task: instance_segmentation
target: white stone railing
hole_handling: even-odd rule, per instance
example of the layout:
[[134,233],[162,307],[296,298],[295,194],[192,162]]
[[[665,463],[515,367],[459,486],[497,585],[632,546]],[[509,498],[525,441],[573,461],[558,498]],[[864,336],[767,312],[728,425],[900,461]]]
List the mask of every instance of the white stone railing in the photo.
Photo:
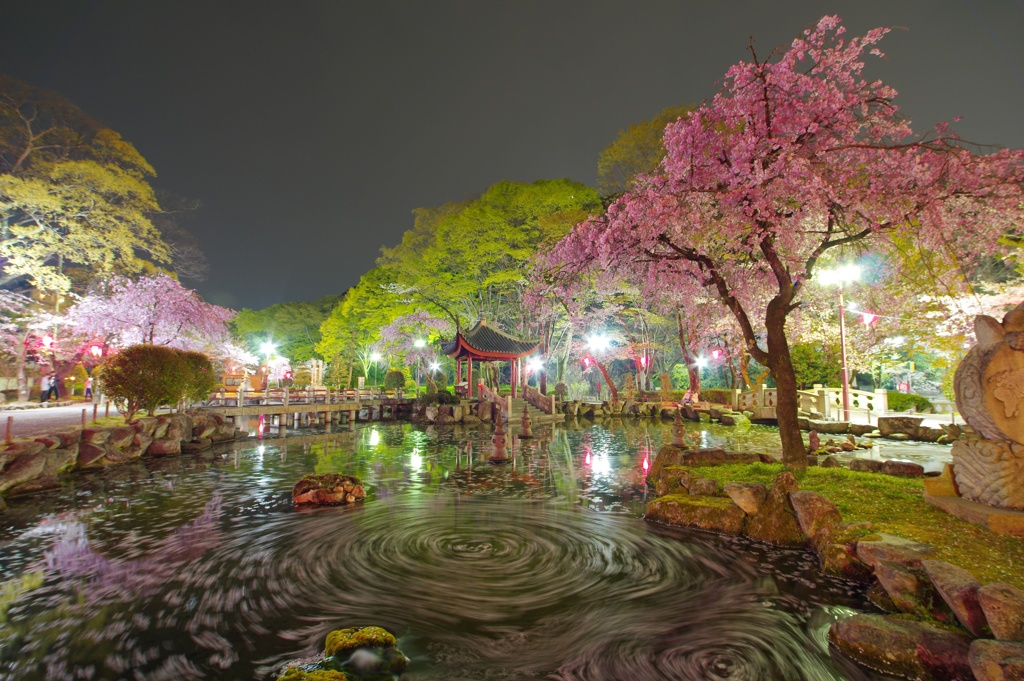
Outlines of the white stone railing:
[[[801,410],[818,412],[827,420],[843,421],[842,389],[837,387],[827,387],[817,384],[810,390],[798,390],[799,407]],[[862,415],[868,418],[885,415],[888,409],[886,390],[864,391],[850,388],[850,406],[851,418],[855,415]],[[748,391],[732,390],[732,408],[736,410],[752,410],[756,408],[777,406],[777,393],[776,389],[762,385],[756,390]]]
[[523,387],[523,396],[526,401],[533,406],[550,415],[556,413],[555,398],[554,394],[546,396],[537,389],[527,385]]

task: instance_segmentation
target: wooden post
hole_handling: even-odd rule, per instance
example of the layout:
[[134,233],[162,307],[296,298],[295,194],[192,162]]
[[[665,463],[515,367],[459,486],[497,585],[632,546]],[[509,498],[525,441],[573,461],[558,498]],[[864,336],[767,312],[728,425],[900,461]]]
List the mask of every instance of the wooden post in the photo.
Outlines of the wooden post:
[[8,416],[7,419],[5,438],[5,442],[9,445],[12,441],[12,431],[14,416]]
[[98,412],[98,404],[93,404],[93,416],[92,420],[95,421],[97,420]]
[[86,427],[87,409],[84,408],[82,409],[81,418],[81,425],[84,429],[85,425]]
[[109,418],[110,405],[109,400],[105,405],[105,418]]

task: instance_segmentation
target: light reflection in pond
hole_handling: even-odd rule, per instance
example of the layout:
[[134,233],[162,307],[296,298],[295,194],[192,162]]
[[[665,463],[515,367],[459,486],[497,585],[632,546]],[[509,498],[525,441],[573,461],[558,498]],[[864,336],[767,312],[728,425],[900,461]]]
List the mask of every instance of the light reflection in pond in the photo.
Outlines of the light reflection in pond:
[[[762,679],[876,679],[831,659],[821,634],[840,611],[864,607],[860,592],[840,582],[821,579],[813,556],[647,525],[638,519],[648,498],[643,465],[670,436],[668,425],[535,428],[535,439],[508,438],[509,464],[494,465],[490,429],[376,424],[322,436],[290,432],[287,437],[225,446],[201,454],[141,462],[74,477],[61,491],[13,501],[2,519],[0,663],[0,677],[35,678],[271,678],[281,662],[316,652],[330,628],[376,624],[395,630],[413,661],[409,679]],[[365,503],[344,508],[292,509],[289,492],[295,481],[307,472],[343,472],[360,476],[370,493]]]

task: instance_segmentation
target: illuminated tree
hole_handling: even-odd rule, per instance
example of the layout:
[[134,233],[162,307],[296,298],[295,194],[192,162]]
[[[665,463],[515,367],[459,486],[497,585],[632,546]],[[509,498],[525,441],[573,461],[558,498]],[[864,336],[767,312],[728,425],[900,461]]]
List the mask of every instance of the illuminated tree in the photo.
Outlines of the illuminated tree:
[[67,316],[78,335],[108,345],[124,347],[136,344],[164,345],[186,350],[207,350],[216,355],[216,349],[229,341],[227,323],[235,315],[234,311],[204,302],[196,292],[183,286],[170,276],[159,274],[133,281],[117,275],[104,282],[70,308]]
[[137,275],[147,263],[169,264],[170,252],[150,218],[160,208],[148,180],[155,171],[136,149],[113,131],[101,127],[64,98],[0,76],[0,253],[3,269],[0,286],[23,279],[39,290],[60,292],[71,289],[71,270],[84,267],[90,275],[120,272]]
[[770,369],[778,387],[777,412],[784,458],[789,466],[807,465],[797,420],[797,393],[786,330],[787,317],[801,304],[802,291],[822,263],[869,251],[888,253],[907,243],[958,265],[999,250],[1003,237],[1016,234],[1021,220],[1022,152],[1001,150],[984,153],[963,142],[943,123],[924,135],[915,135],[894,104],[895,91],[879,81],[867,81],[862,74],[864,53],[880,54],[875,46],[888,30],[876,28],[862,37],[848,38],[837,17],[825,17],[771,62],[755,58],[729,68],[722,91],[685,118],[666,127],[666,157],[660,173],[637,180],[635,188],[610,205],[605,215],[581,224],[560,244],[551,260],[562,262],[550,275],[565,283],[568,296],[579,272],[594,267],[611,269],[648,291],[671,287],[686,295],[702,295],[709,288],[736,320],[752,357]]

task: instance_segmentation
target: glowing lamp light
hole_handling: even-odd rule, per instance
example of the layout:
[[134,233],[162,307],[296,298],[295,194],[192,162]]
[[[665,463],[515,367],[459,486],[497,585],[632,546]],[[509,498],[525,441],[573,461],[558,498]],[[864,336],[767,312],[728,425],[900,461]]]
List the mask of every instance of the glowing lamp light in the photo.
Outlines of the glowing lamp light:
[[695,363],[698,368],[702,368],[708,365],[708,358],[700,357],[696,359]]
[[45,348],[50,349],[54,344],[54,338],[48,335],[45,335],[42,340],[42,343]]
[[823,270],[818,273],[818,279],[822,284],[831,285],[860,280],[861,268],[856,265],[847,265],[830,270]]
[[610,339],[604,334],[595,334],[588,337],[587,344],[591,351],[596,352],[601,352],[607,349],[610,344]]
[[645,456],[643,460],[642,465],[645,475],[649,470],[650,465],[648,457],[645,454]]
[[592,359],[588,356],[587,356],[583,358],[583,362],[584,368],[589,368],[592,362]]
[[437,372],[440,368],[440,364],[436,362],[434,362],[429,365],[430,370],[433,372]]
[[94,345],[90,347],[90,354],[94,357],[99,358],[102,354],[102,349],[99,345]]
[[585,464],[590,466],[591,462],[591,452],[588,450],[585,457]]
[[539,358],[533,358],[528,362],[527,367],[529,371],[534,373],[542,371],[544,365],[543,361]]
[[380,353],[376,352],[375,352],[370,356],[371,361],[376,363],[380,361],[382,357]]
[[863,322],[865,326],[869,325],[878,319],[878,315],[873,314],[864,312],[862,315]]
[[641,356],[639,360],[639,362],[642,367],[646,367],[648,360],[649,359],[645,356]]
[[268,357],[273,354],[276,348],[275,344],[268,341],[261,344],[260,349],[260,353]]
[[416,339],[414,343],[415,348],[422,348],[426,346],[426,341],[422,339]]
[[716,349],[711,352],[713,359],[717,360],[720,356],[721,355],[721,351],[722,350]]

